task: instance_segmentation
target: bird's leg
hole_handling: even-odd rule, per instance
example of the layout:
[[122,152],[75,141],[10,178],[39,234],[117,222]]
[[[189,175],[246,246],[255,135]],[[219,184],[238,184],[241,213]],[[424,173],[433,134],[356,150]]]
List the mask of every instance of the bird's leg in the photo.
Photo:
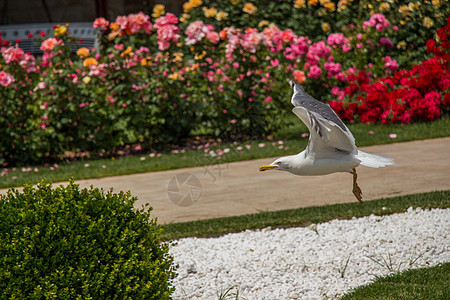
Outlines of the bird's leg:
[[363,203],[362,198],[362,192],[360,188],[357,183],[357,176],[356,169],[354,168],[352,169],[353,179],[353,193],[357,199],[360,203]]

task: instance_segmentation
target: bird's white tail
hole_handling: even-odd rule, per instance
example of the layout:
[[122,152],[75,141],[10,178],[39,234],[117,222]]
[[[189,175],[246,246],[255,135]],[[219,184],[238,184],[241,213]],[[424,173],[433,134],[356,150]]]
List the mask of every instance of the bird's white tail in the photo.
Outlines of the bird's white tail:
[[360,164],[364,166],[376,168],[382,167],[395,164],[393,159],[384,157],[379,155],[368,153],[358,150],[358,155],[357,153],[356,158],[360,160]]

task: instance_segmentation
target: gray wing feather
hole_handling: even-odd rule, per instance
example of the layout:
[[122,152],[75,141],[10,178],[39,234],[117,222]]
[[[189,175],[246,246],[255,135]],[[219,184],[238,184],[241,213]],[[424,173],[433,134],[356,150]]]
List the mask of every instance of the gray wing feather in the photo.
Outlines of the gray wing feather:
[[294,84],[294,93],[292,97],[291,102],[294,106],[300,106],[306,109],[311,112],[317,113],[325,119],[331,121],[340,127],[347,132],[348,130],[344,123],[343,123],[329,105],[321,102],[315,99],[304,91],[303,87],[298,84]]
[[354,137],[344,124],[329,106],[316,100],[305,92],[297,83],[294,87],[294,94],[291,101],[294,106],[293,112],[295,113],[308,128],[311,133],[307,148],[307,152],[312,151],[318,155],[319,149],[332,148],[353,153],[357,153]]

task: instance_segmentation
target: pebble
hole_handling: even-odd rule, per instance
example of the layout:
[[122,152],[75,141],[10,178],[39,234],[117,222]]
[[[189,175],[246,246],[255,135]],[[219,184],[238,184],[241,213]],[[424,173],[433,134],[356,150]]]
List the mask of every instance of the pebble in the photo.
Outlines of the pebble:
[[178,274],[173,283],[176,289],[173,295],[173,299],[218,299],[220,294],[230,289],[230,294],[239,292],[239,299],[259,300],[268,299],[337,299],[355,287],[368,284],[380,276],[407,269],[429,266],[450,261],[450,209],[437,209],[427,210],[410,208],[404,213],[381,216],[371,216],[346,220],[334,220],[316,225],[314,231],[310,228],[266,229],[229,234],[216,238],[186,238],[175,241],[169,250],[174,259],[174,263],[179,265]]

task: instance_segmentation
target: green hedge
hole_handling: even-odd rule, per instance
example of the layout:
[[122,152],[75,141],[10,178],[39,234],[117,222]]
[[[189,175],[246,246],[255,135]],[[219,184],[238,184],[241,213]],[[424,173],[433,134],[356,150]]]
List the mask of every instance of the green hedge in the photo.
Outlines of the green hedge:
[[173,289],[171,282],[175,275],[172,259],[168,254],[168,245],[160,242],[161,229],[154,220],[150,220],[150,213],[143,210],[136,211],[133,207],[136,198],[132,198],[129,193],[114,193],[92,188],[80,190],[72,181],[67,187],[61,186],[53,189],[51,185],[43,181],[35,188],[28,184],[22,192],[10,190],[7,195],[0,195],[0,299],[169,299]]

